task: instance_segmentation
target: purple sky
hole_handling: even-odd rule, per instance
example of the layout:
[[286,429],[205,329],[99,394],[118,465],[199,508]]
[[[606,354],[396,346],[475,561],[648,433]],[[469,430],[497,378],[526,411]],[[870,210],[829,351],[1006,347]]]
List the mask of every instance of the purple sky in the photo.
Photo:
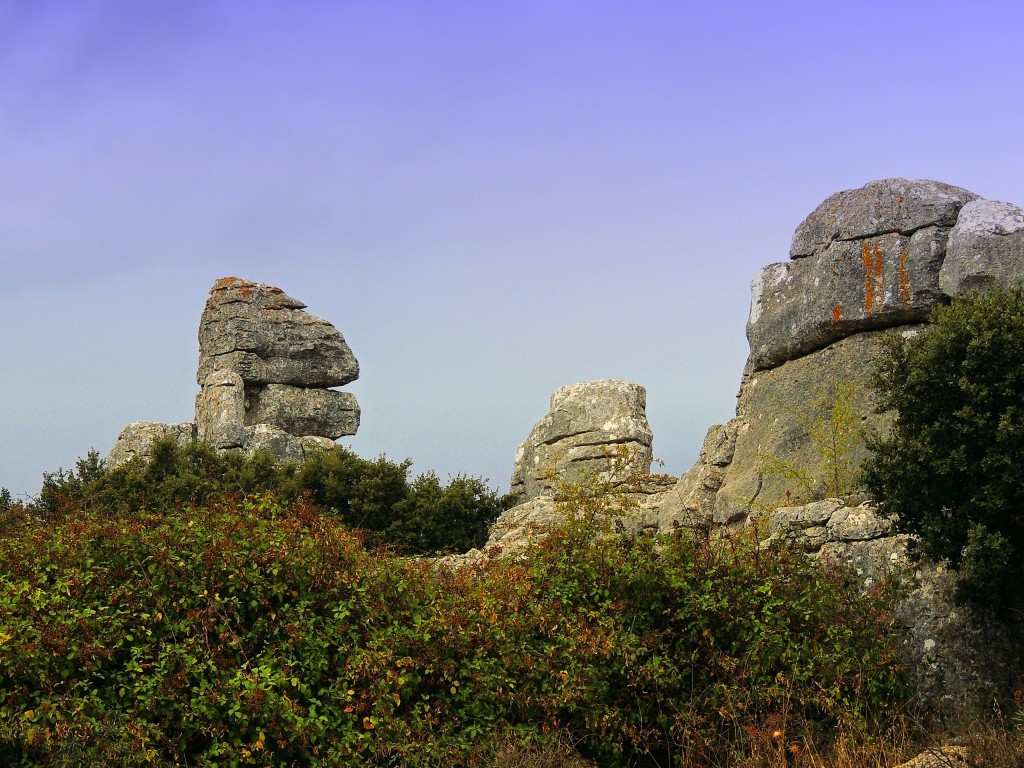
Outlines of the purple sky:
[[364,408],[360,434],[340,441],[362,455],[414,460],[413,470],[481,475],[506,488],[516,449],[561,384],[618,377],[646,385],[656,453],[674,475],[693,463],[707,426],[731,417],[743,362],[750,279],[762,265],[786,259],[792,230],[826,195],[882,177],[931,178],[963,186],[987,198],[1024,204],[1024,6],[1016,2],[637,2],[533,0],[194,1],[0,0],[0,351],[0,483],[16,494],[37,492],[43,471],[69,466],[92,446],[105,455],[123,426],[132,421],[186,421],[192,419],[199,315],[213,280],[229,274],[278,285],[343,331],[362,366],[362,377],[350,387]]

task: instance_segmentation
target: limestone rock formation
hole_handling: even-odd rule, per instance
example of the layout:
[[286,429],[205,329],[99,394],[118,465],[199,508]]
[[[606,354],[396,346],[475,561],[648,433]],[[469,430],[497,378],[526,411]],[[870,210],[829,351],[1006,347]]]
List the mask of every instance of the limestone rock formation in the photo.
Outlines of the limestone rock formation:
[[944,298],[938,283],[950,227],[956,223],[959,210],[977,196],[966,190],[939,183],[892,179],[870,183],[861,189],[836,194],[824,202],[796,229],[791,250],[792,261],[765,266],[752,283],[752,299],[747,331],[751,349],[749,366],[755,370],[775,367],[859,332],[925,321],[933,305]]
[[[859,424],[846,425],[885,432],[890,415],[876,413],[867,382],[873,368],[879,331],[914,334],[924,327],[932,308],[967,290],[1024,282],[1024,213],[1017,206],[979,199],[973,192],[931,181],[874,181],[860,189],[831,195],[795,230],[790,261],[765,267],[753,282],[749,326],[750,353],[742,378],[735,417],[728,426],[736,434],[730,450],[719,452],[723,461],[709,461],[707,445],[720,442],[722,426],[711,427],[701,460],[679,480],[676,490],[689,494],[685,505],[667,495],[664,522],[681,516],[695,526],[737,526],[756,522],[766,528],[769,540],[793,540],[815,555],[854,566],[868,587],[891,572],[913,570],[919,585],[900,604],[900,615],[912,638],[907,655],[923,663],[923,688],[930,702],[983,703],[1022,674],[1009,638],[952,603],[953,580],[940,564],[912,564],[906,554],[908,536],[892,534],[890,521],[880,519],[866,503],[857,507],[840,500],[813,501],[791,473],[772,471],[772,467],[799,468],[807,477],[821,477],[828,462],[818,428],[826,427],[829,413],[821,413],[831,386],[838,381],[851,384],[857,400],[850,404]],[[863,442],[851,441],[846,458],[854,466],[867,457]],[[855,488],[849,488],[852,504],[862,501]]]
[[[813,475],[823,470],[819,447],[808,433],[814,405],[831,381],[849,382],[864,398],[858,405],[864,429],[886,430],[887,417],[875,414],[867,382],[872,372],[878,331],[898,329],[909,335],[924,325],[933,307],[966,290],[995,283],[1009,285],[1024,281],[1024,211],[1012,205],[980,199],[975,193],[939,182],[886,179],[830,196],[795,229],[790,261],[766,266],[753,281],[750,315],[747,328],[750,351],[738,397],[735,448],[713,502],[713,524],[737,523],[756,508],[795,504],[793,480],[765,470],[766,457],[805,468]],[[867,454],[862,444],[853,448],[849,459],[859,463]],[[690,484],[703,467],[699,462],[680,482]]]
[[948,254],[940,271],[939,284],[942,291],[951,296],[973,289],[983,289],[994,283],[1008,285],[1024,282],[1024,210],[1008,203],[985,200],[977,200],[965,205],[949,236]]
[[199,332],[200,354],[197,381],[201,386],[208,375],[217,370],[232,370],[239,374],[247,385],[262,384],[288,384],[300,387],[331,387],[344,385],[358,378],[358,364],[342,335],[328,322],[302,311],[307,305],[290,297],[279,288],[234,277],[225,277],[214,284],[201,319]]
[[520,494],[527,500],[550,494],[555,484],[561,481],[572,481],[587,472],[602,472],[608,469],[610,455],[621,446],[628,452],[633,466],[647,473],[652,460],[652,435],[646,416],[646,390],[639,385],[622,381],[601,380],[561,387],[551,397],[549,413],[536,425],[518,451],[510,489]]
[[617,521],[621,529],[636,532],[646,529],[657,529],[659,507],[650,500],[658,499],[674,486],[675,478],[652,476],[637,482],[637,475],[647,475],[652,459],[652,434],[646,416],[646,391],[642,386],[624,381],[601,380],[561,387],[551,397],[549,413],[537,423],[517,452],[511,490],[520,494],[523,502],[503,513],[492,527],[484,552],[507,554],[520,551],[542,537],[553,526],[563,521],[565,512],[555,498],[560,485],[593,478],[610,479],[613,483],[630,481],[626,493],[633,507],[627,519]]
[[199,331],[200,353],[197,379],[202,388],[196,399],[195,422],[186,425],[134,424],[125,429],[107,460],[113,467],[137,455],[147,455],[152,438],[172,433],[183,443],[198,439],[218,450],[267,451],[284,460],[302,460],[312,451],[332,446],[335,438],[356,433],[361,415],[354,395],[328,388],[351,382],[358,377],[358,363],[340,332],[326,321],[304,312],[305,305],[284,293],[282,289],[229,276],[215,282],[201,318]]

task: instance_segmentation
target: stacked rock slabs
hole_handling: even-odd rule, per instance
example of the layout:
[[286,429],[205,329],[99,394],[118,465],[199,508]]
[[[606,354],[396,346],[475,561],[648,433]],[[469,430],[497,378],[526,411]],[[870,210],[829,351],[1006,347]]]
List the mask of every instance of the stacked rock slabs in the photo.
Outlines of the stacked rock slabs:
[[357,379],[359,364],[341,333],[329,323],[304,311],[306,305],[272,286],[231,277],[216,281],[202,315],[199,332],[200,355],[197,379],[203,389],[197,398],[196,417],[198,437],[217,448],[243,447],[248,449],[271,440],[279,444],[284,436],[321,438],[325,442],[357,433],[360,411],[354,395],[332,389]]

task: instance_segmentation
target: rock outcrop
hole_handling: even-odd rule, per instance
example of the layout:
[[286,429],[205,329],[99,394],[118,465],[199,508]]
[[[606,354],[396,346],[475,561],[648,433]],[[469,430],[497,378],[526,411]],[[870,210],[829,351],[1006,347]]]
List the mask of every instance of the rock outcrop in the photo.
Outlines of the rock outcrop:
[[510,489],[527,500],[550,494],[557,482],[571,482],[589,473],[609,471],[609,458],[619,450],[625,451],[630,461],[630,469],[649,470],[652,459],[652,434],[646,416],[646,390],[638,385],[623,381],[599,380],[560,388],[551,397],[549,413],[537,423],[517,453]]
[[218,450],[267,451],[284,460],[303,460],[309,452],[331,446],[335,438],[356,433],[361,413],[353,394],[332,389],[357,379],[359,365],[341,333],[326,321],[304,312],[305,305],[275,287],[230,276],[215,282],[200,321],[199,337],[200,355],[197,376],[201,389],[196,399],[195,422],[186,425],[132,424],[122,433],[107,459],[113,467],[137,455],[146,456],[153,438],[171,433],[181,442],[200,440]]
[[[823,471],[819,448],[808,434],[808,421],[819,417],[821,404],[833,382],[848,382],[861,397],[857,407],[865,430],[886,430],[887,418],[875,413],[867,384],[872,371],[878,331],[898,329],[910,335],[922,327],[934,307],[967,290],[993,283],[1013,284],[1024,280],[1024,212],[1012,205],[984,200],[968,190],[932,181],[910,181],[898,178],[872,182],[861,188],[830,195],[794,232],[789,261],[764,267],[752,283],[752,299],[747,329],[750,351],[738,397],[735,449],[713,503],[713,523],[738,524],[755,508],[792,504],[800,500],[790,479],[765,471],[766,458],[806,468],[812,476]],[[867,453],[861,444],[851,449],[850,461],[859,462]],[[688,474],[702,471],[700,462]]]
[[[854,506],[836,499],[816,501],[790,469],[798,468],[806,480],[824,476],[830,460],[822,444],[822,429],[828,430],[837,383],[845,382],[853,400],[843,404],[858,422],[842,426],[885,433],[890,415],[876,413],[869,385],[880,331],[914,334],[923,328],[933,307],[969,290],[1024,282],[1024,211],[1009,204],[984,200],[966,190],[937,182],[888,179],[828,197],[795,231],[789,261],[765,267],[753,281],[748,333],[750,353],[742,378],[735,417],[728,425],[711,427],[700,459],[661,501],[663,522],[707,527],[761,524],[771,540],[795,540],[811,554],[852,565],[869,586],[893,571],[912,572],[918,586],[900,603],[899,614],[911,637],[909,652],[923,671],[922,689],[932,704],[983,704],[1021,675],[1021,664],[1003,630],[978,619],[952,601],[953,580],[940,564],[912,563],[906,555],[907,536],[893,535],[889,521],[879,518],[868,503]],[[862,440],[847,443],[845,461],[856,467],[868,455]],[[855,505],[862,500],[853,486],[845,490]],[[710,450],[708,445],[727,445],[729,450]]]
[[506,511],[492,527],[485,550],[507,554],[527,547],[565,518],[556,498],[561,485],[598,480],[622,484],[637,507],[628,517],[629,529],[657,528],[657,509],[643,503],[648,497],[663,492],[674,484],[674,478],[650,479],[638,485],[632,480],[649,472],[652,459],[652,433],[646,417],[646,390],[639,385],[623,381],[601,380],[561,387],[551,396],[549,412],[535,426],[517,452],[511,487],[522,499],[522,503]]
[[[753,281],[748,333],[750,354],[742,375],[735,419],[709,429],[698,462],[674,483],[657,477],[639,493],[629,493],[627,513],[615,523],[619,531],[678,530],[706,536],[711,530],[758,525],[766,537],[765,546],[781,541],[795,542],[811,555],[853,566],[868,589],[893,573],[911,574],[918,585],[899,603],[898,618],[909,632],[908,656],[920,663],[922,690],[933,705],[985,704],[1024,673],[1007,633],[953,604],[953,579],[941,564],[915,563],[907,556],[908,536],[894,533],[891,521],[881,518],[850,481],[846,499],[815,500],[827,484],[816,484],[836,459],[823,449],[830,419],[843,419],[849,434],[888,429],[890,415],[876,413],[869,386],[880,331],[917,334],[935,306],[970,289],[1024,283],[1024,211],[1013,205],[985,200],[966,190],[937,182],[888,179],[828,197],[795,231],[789,261],[765,267]],[[595,446],[626,444],[650,448],[650,434],[635,385],[597,383],[560,389],[552,399],[552,408],[519,451],[513,485],[527,500],[504,514],[492,529],[488,546],[502,554],[523,548],[561,520],[562,513],[551,494],[557,480],[571,479],[574,468],[601,460]],[[854,468],[868,456],[862,439],[844,443],[842,461]]]

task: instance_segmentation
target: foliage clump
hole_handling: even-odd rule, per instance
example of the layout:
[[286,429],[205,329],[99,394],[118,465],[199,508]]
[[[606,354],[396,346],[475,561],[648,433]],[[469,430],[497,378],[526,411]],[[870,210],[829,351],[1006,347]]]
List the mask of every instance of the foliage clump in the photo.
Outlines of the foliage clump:
[[1020,605],[1020,585],[1024,579],[1024,475],[1021,471],[1021,458],[1024,454],[1024,287],[1011,289],[995,288],[984,294],[968,294],[934,310],[929,327],[911,338],[892,333],[885,341],[873,381],[881,409],[893,409],[896,419],[890,437],[873,442],[873,455],[866,466],[865,481],[884,512],[897,515],[899,529],[916,536],[919,551],[933,559],[946,560],[959,571],[958,597],[977,606],[1011,607]]
[[831,376],[817,383],[807,394],[806,400],[799,406],[783,403],[775,404],[799,425],[802,437],[806,438],[813,452],[815,467],[810,467],[802,462],[767,452],[759,453],[760,470],[765,474],[780,476],[794,485],[786,494],[791,503],[802,503],[836,497],[851,502],[855,499],[859,485],[861,469],[860,454],[866,439],[861,417],[865,408],[858,385],[854,381]]
[[444,486],[433,472],[409,480],[410,461],[394,462],[384,457],[367,460],[340,446],[314,454],[302,463],[283,462],[264,452],[248,456],[241,453],[219,452],[200,442],[182,446],[171,438],[155,439],[149,458],[138,457],[110,470],[93,450],[72,469],[46,474],[34,511],[49,520],[62,519],[88,511],[133,515],[144,511],[169,512],[187,505],[197,507],[218,496],[231,493],[254,494],[272,492],[286,504],[308,493],[314,502],[332,511],[346,526],[368,531],[370,544],[392,546],[407,554],[465,551],[484,543],[490,524],[515,501],[490,489],[482,479],[459,475]]
[[[233,494],[161,511],[118,512],[93,506],[49,521],[32,520],[0,533],[0,764],[31,766],[80,765],[479,765],[495,753],[493,734],[522,745],[521,755],[562,752],[566,743],[599,765],[727,764],[733,751],[758,743],[798,745],[831,738],[838,728],[863,728],[903,699],[905,689],[885,593],[861,594],[849,572],[816,566],[800,552],[760,548],[753,536],[694,542],[682,537],[580,537],[578,523],[553,531],[529,556],[454,569],[365,547],[336,513],[316,506],[308,495],[285,501],[274,494]],[[428,476],[425,496],[438,492]]]

